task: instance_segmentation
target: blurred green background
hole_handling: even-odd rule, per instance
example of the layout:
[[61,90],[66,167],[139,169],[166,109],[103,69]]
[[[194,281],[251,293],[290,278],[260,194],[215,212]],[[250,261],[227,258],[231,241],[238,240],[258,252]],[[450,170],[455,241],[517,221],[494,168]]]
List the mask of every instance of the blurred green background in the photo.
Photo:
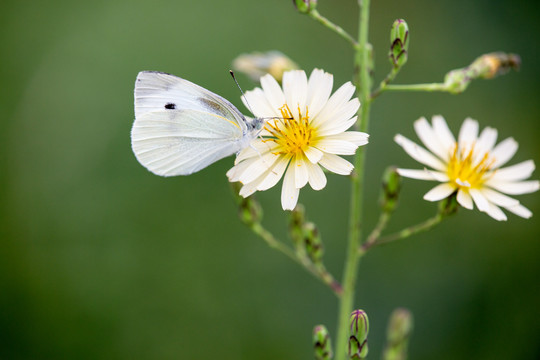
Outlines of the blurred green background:
[[[91,2],[3,0],[0,4],[0,165],[0,239],[0,359],[312,359],[311,329],[321,322],[335,335],[337,298],[298,266],[271,249],[239,223],[224,173],[234,161],[230,157],[190,177],[162,178],[152,175],[136,162],[131,150],[129,134],[133,119],[133,84],[139,70],[159,70],[182,76],[229,99],[242,109],[237,88],[228,75],[231,62],[239,53],[277,49],[289,55],[308,71],[317,66],[334,74],[336,86],[351,78],[352,53],[347,43],[295,10],[290,1],[150,1],[100,0]],[[539,284],[540,194],[518,197],[536,215],[528,221],[509,214],[509,222],[499,223],[482,213],[463,210],[433,231],[374,251],[361,262],[356,304],[371,316],[370,358],[379,359],[388,315],[399,305],[413,310],[416,328],[410,345],[410,359],[540,359],[540,288]],[[406,18],[411,30],[410,57],[396,83],[439,82],[448,70],[465,66],[482,53],[500,50],[521,54],[523,69],[490,81],[476,81],[463,95],[386,93],[374,103],[367,167],[367,228],[376,223],[379,178],[386,165],[418,166],[391,139],[398,132],[416,140],[411,123],[419,117],[443,113],[455,133],[466,116],[477,118],[482,126],[498,127],[500,139],[513,135],[521,145],[512,163],[532,158],[539,163],[539,8],[538,1],[432,0],[399,1],[372,1],[371,39],[376,53],[376,80],[380,82],[390,67],[386,59],[390,26],[395,18]],[[327,267],[339,278],[345,253],[348,200],[348,179],[331,174],[325,191],[302,190],[300,201],[306,205],[309,218],[317,223],[325,241]],[[433,184],[406,179],[400,206],[388,231],[421,221],[435,212],[436,206],[420,198]],[[355,0],[319,0],[319,11],[355,35],[357,15]],[[257,195],[265,209],[265,224],[285,241],[287,216],[280,208],[280,186]],[[246,90],[255,86],[246,76],[237,76]]]

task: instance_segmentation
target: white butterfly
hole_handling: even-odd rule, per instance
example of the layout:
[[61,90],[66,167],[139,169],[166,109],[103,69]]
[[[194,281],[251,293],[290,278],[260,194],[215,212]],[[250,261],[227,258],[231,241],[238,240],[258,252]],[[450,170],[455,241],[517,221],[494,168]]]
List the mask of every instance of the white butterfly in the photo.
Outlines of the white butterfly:
[[188,175],[198,171],[223,158],[238,152],[247,146],[259,134],[265,120],[257,118],[248,121],[236,107],[222,97],[186,80],[166,73],[147,71],[138,73],[135,86],[135,120],[131,132],[132,148],[138,161],[151,172],[163,176]]

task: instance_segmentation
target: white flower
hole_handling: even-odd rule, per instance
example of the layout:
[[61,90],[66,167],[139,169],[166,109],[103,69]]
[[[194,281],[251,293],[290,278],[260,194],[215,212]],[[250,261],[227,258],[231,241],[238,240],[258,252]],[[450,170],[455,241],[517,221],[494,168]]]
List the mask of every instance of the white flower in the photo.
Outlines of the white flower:
[[424,195],[424,199],[430,201],[442,200],[457,191],[457,200],[460,205],[468,209],[473,209],[473,202],[479,210],[500,221],[507,219],[500,207],[524,218],[530,218],[533,214],[515,199],[505,195],[518,195],[537,191],[540,186],[540,181],[523,181],[531,175],[535,168],[534,162],[529,160],[504,168],[499,168],[510,160],[517,150],[519,144],[512,138],[507,138],[495,146],[497,138],[497,130],[487,126],[478,136],[479,126],[476,120],[467,118],[461,126],[457,142],[442,116],[433,116],[431,126],[425,118],[421,118],[414,123],[415,131],[420,139],[430,152],[399,134],[394,139],[410,156],[419,162],[432,168],[423,170],[397,169],[400,175],[414,179],[431,180],[442,182]]
[[235,166],[228,171],[227,176],[231,182],[239,181],[244,183],[239,195],[246,197],[257,191],[264,191],[274,186],[284,176],[281,199],[283,210],[293,210],[297,203],[300,189],[308,183],[315,190],[320,190],[325,187],[327,181],[321,166],[337,174],[346,175],[351,173],[353,165],[337,155],[353,155],[358,146],[368,143],[368,134],[360,132],[347,131],[356,121],[356,113],[360,105],[357,98],[351,99],[356,88],[348,81],[331,96],[334,76],[316,68],[308,79],[304,71],[298,70],[284,72],[283,80],[283,91],[273,76],[265,75],[260,79],[262,88],[257,88],[246,93],[243,100],[247,107],[251,109],[256,117],[265,118],[266,121],[260,137],[252,141],[251,145],[240,152],[235,161]]

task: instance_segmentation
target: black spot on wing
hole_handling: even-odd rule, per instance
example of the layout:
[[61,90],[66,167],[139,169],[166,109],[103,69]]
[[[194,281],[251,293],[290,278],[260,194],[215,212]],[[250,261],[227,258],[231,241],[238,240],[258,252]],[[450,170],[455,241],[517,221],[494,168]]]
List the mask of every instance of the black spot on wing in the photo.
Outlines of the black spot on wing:
[[175,103],[167,103],[164,107],[166,108],[164,109],[170,109],[168,110],[176,109],[176,107],[177,107]]

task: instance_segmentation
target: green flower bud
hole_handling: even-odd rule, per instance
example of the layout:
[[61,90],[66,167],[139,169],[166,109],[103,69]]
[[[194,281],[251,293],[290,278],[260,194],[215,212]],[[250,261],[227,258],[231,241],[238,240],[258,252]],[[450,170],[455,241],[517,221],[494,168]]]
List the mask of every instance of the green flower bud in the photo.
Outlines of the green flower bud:
[[299,66],[291,59],[282,53],[274,50],[275,51],[261,52],[255,52],[247,54],[242,54],[233,60],[232,66],[234,70],[245,74],[255,82],[258,82],[261,77],[266,74],[271,74],[277,81],[281,83],[283,75],[285,71],[299,69]]
[[369,330],[369,322],[367,314],[362,310],[356,310],[351,313],[350,322],[349,354],[350,359],[362,359],[367,356],[368,352],[367,338]]
[[317,0],[293,0],[294,5],[300,13],[308,14],[311,10],[315,10],[317,4]]
[[333,356],[331,341],[328,331],[324,325],[316,325],[313,330],[313,340],[315,351],[315,360],[330,360]]
[[243,223],[251,227],[253,224],[261,222],[263,214],[262,208],[252,195],[246,198],[239,195],[239,191],[242,185],[240,182],[231,183],[233,193],[235,197],[236,202],[238,206],[238,213],[240,218]]
[[289,224],[289,233],[292,241],[297,249],[302,246],[304,238],[304,230],[303,230],[305,222],[305,210],[302,204],[298,204],[290,213]]
[[398,19],[393,22],[390,34],[390,45],[389,59],[394,67],[400,67],[404,65],[407,61],[408,56],[409,36],[409,31],[407,23],[402,19]]
[[406,360],[407,354],[408,341],[413,328],[413,321],[411,312],[408,309],[398,308],[392,314],[389,321],[387,332],[387,344],[383,354],[383,360]]
[[392,212],[396,207],[399,194],[401,186],[401,178],[397,171],[396,167],[388,167],[385,171],[382,178],[382,184],[383,190],[381,194],[381,206],[384,212]]
[[311,222],[307,222],[304,227],[304,244],[306,252],[311,261],[315,264],[321,263],[324,252],[324,250],[320,235],[317,228],[315,224]]

